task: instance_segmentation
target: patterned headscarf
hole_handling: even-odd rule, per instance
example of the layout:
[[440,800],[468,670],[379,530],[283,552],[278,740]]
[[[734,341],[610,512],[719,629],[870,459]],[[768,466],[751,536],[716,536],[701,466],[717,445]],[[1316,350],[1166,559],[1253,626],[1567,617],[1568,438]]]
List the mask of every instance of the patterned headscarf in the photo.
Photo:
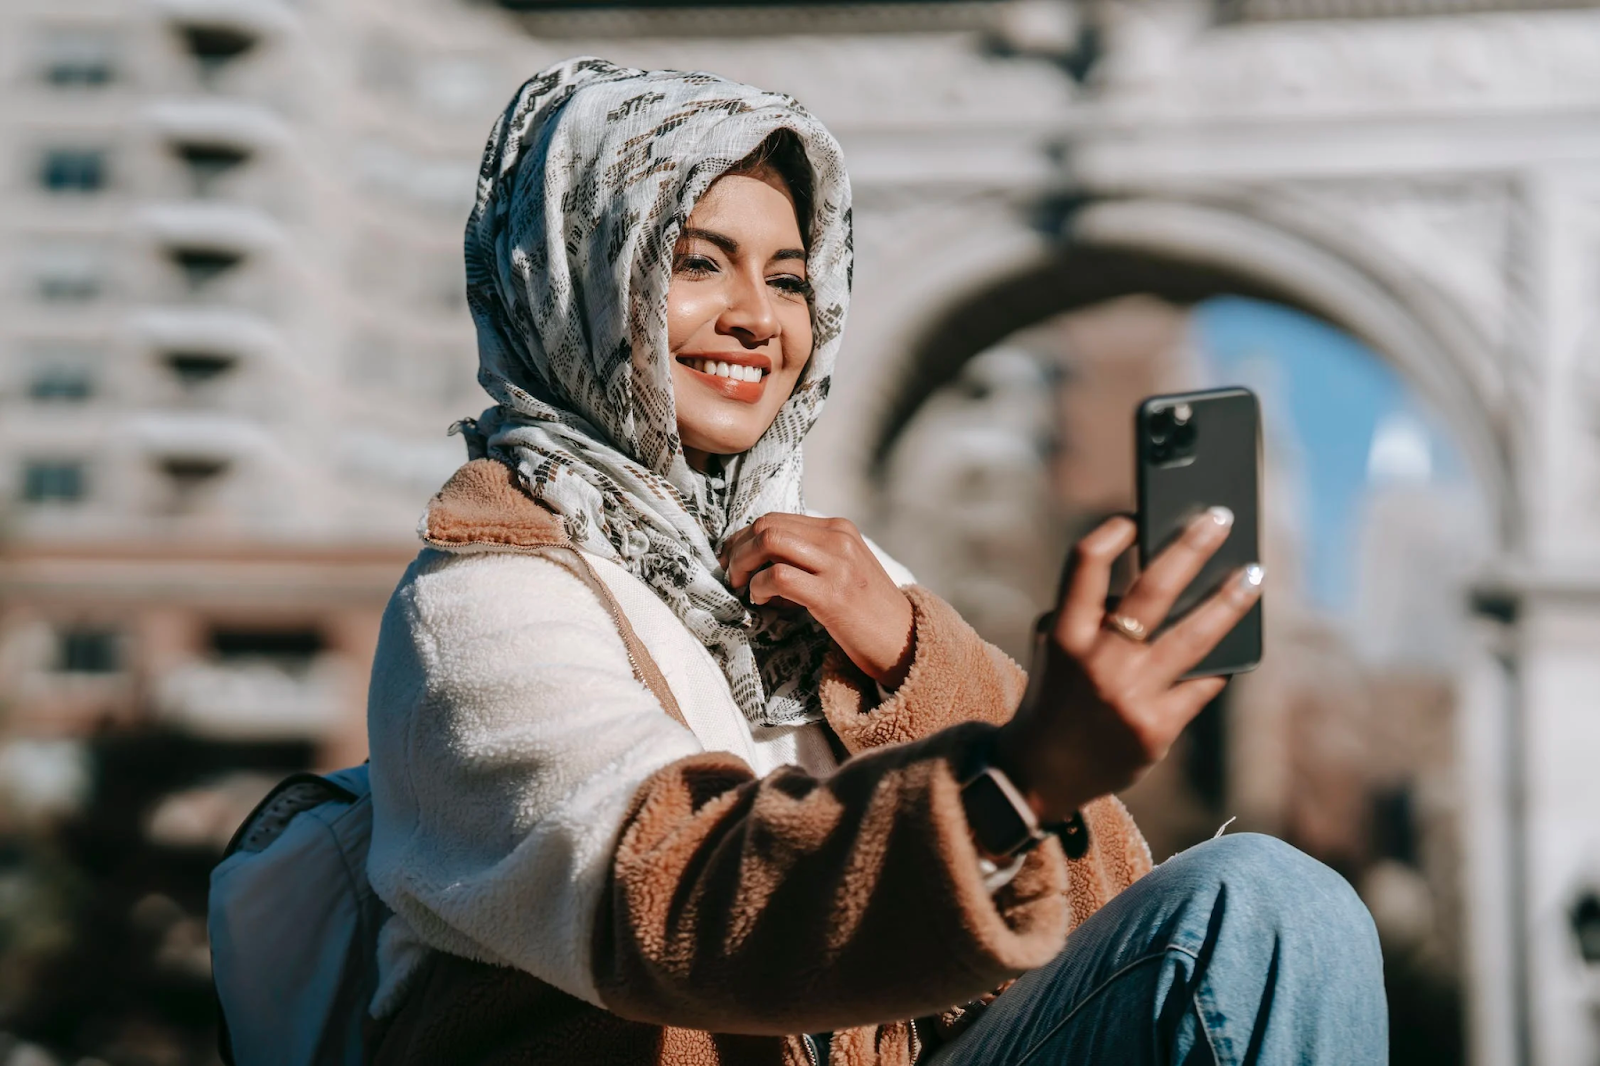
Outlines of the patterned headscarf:
[[[533,497],[558,513],[577,546],[615,561],[649,585],[717,660],[739,707],[753,724],[792,725],[820,718],[818,687],[828,636],[808,614],[746,605],[728,589],[716,555],[725,538],[767,511],[803,512],[801,440],[814,424],[828,390],[848,300],[851,265],[850,193],[839,147],[827,130],[791,98],[703,73],[633,70],[588,57],[568,60],[532,77],[518,91],[488,139],[465,240],[468,300],[478,333],[481,384],[498,403],[464,428],[473,454],[487,454],[512,465]],[[697,200],[712,182],[781,128],[797,135],[813,174],[808,252],[814,347],[804,372],[770,427],[748,451],[724,461],[719,475],[696,472],[686,462],[677,429],[667,340],[666,303],[677,237]]]

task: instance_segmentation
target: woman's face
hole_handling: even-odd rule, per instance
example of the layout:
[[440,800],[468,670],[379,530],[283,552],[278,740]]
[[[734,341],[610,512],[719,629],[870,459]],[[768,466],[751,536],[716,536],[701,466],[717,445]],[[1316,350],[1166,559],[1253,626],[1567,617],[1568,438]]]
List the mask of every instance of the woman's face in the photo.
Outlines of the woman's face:
[[678,426],[686,458],[695,469],[705,469],[707,456],[737,454],[751,447],[772,422],[798,380],[813,347],[806,260],[793,199],[785,181],[773,171],[727,176],[717,179],[696,204],[679,239],[667,301],[668,342]]

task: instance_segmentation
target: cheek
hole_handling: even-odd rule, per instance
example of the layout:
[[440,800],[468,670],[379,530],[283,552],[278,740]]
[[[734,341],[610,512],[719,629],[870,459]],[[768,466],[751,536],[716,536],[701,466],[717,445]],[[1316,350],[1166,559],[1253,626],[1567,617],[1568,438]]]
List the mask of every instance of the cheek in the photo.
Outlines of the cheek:
[[709,286],[698,286],[674,281],[668,292],[666,311],[669,351],[675,352],[709,325],[713,327],[720,309]]
[[810,356],[814,342],[810,308],[802,303],[797,306],[786,307],[782,323],[783,346],[786,369],[792,367],[797,374],[803,369]]

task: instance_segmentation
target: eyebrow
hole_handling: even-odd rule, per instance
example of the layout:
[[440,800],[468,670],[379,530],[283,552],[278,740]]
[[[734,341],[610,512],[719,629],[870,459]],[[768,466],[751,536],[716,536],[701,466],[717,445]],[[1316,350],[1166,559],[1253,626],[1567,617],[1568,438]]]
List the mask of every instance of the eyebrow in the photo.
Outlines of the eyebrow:
[[[728,235],[715,231],[697,228],[687,227],[681,231],[681,236],[688,239],[701,239],[713,244],[731,257],[737,256],[740,247],[738,241]],[[807,258],[805,250],[798,248],[785,248],[778,251],[772,256],[772,260],[799,260],[803,261]]]

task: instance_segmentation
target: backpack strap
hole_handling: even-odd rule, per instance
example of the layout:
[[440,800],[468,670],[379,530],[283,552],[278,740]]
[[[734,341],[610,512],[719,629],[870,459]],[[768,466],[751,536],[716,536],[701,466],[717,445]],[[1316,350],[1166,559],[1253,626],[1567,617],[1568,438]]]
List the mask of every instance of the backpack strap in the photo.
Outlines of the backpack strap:
[[687,728],[688,724],[659,666],[633,628],[614,595],[581,551],[571,547],[550,547],[541,553],[558,561],[586,583],[606,607],[623,642],[636,678],[653,693],[668,715]]
[[358,798],[356,794],[318,774],[307,772],[296,772],[283,779],[262,799],[240,825],[224,850],[224,859],[239,851],[260,852],[276,841],[296,815],[330,801],[354,802]]
[[485,457],[463,464],[429,503],[421,528],[422,539],[431,546],[451,553],[495,551],[540,555],[552,559],[584,582],[604,604],[625,646],[635,677],[655,695],[665,712],[687,728],[687,722],[657,663],[634,631],[616,599],[582,551],[572,544],[561,518],[526,493],[516,472],[508,465]]

